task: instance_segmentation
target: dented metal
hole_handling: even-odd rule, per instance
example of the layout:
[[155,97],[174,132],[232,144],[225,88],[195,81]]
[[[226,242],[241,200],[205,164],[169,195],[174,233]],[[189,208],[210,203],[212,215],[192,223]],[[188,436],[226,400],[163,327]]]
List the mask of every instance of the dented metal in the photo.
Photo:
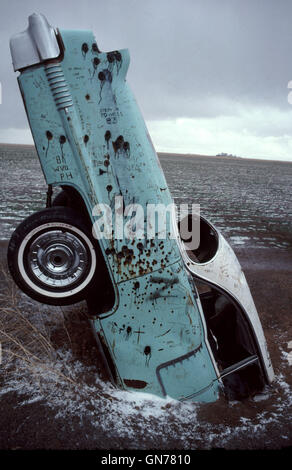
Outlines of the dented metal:
[[[130,61],[128,49],[106,53],[101,52],[91,31],[59,31],[52,41],[52,30],[42,17],[35,15],[29,19],[40,26],[36,34],[30,29],[22,38],[29,38],[28,43],[47,42],[49,51],[35,53],[35,47],[29,49],[25,60],[19,60],[19,38],[13,39],[11,45],[14,67],[21,70],[18,80],[41,165],[48,185],[74,188],[82,198],[92,223],[95,221],[94,206],[103,202],[113,208],[116,196],[122,196],[126,204],[139,203],[145,210],[149,203],[169,205],[172,201],[166,181],[143,119],[126,81],[126,76]],[[177,241],[169,236],[162,240],[156,235],[154,239],[102,238],[99,243],[114,291],[113,307],[105,311],[93,306],[93,328],[102,350],[111,365],[112,376],[119,386],[125,389],[147,392],[162,396],[168,395],[179,400],[214,401],[219,395],[220,373],[209,343],[207,327],[201,303],[191,273],[201,275],[191,268],[184,251]],[[223,276],[222,266],[216,265],[214,269]]]
[[197,260],[180,239],[179,244],[183,259],[187,270],[192,273],[194,280],[202,281],[222,292],[232,301],[233,301],[246,319],[253,334],[257,348],[258,360],[262,361],[262,366],[268,383],[272,382],[274,378],[274,374],[264,334],[257,310],[244,274],[239,262],[232,248],[220,232],[207,220],[201,217],[201,222],[208,224],[209,229],[216,241],[216,246],[212,253],[210,258],[202,261]]

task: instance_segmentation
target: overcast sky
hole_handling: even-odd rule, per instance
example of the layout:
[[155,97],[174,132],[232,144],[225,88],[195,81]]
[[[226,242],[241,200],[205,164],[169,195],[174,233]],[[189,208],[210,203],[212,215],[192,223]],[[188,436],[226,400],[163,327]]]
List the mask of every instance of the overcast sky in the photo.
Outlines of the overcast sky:
[[11,60],[9,48],[9,37],[27,28],[27,17],[34,12],[43,13],[52,25],[61,29],[93,29],[99,48],[104,51],[129,48],[131,56],[131,61],[128,79],[142,111],[157,151],[206,154],[212,155],[223,152],[240,156],[287,160],[292,160],[292,105],[288,103],[288,82],[291,81],[291,98],[292,91],[292,0],[71,0],[1,0],[0,34],[2,101],[0,108],[0,142],[21,143],[32,143],[31,137]]

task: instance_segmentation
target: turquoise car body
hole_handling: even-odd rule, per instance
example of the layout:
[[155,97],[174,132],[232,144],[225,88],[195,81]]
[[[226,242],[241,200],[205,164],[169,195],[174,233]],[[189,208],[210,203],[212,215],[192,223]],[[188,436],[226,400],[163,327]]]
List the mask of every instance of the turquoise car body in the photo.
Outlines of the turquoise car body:
[[[57,36],[61,52],[59,56],[22,67],[18,79],[33,137],[46,182],[53,187],[72,187],[81,195],[93,225],[97,219],[94,209],[97,204],[105,204],[113,208],[116,196],[122,196],[126,204],[140,204],[146,210],[148,204],[162,204],[167,206],[173,202],[161,167],[142,116],[126,80],[130,59],[128,49],[108,53],[100,52],[91,31],[59,30]],[[96,336],[112,365],[111,371],[115,382],[121,388],[184,400],[211,402],[217,400],[220,383],[218,371],[207,338],[206,326],[199,299],[193,280],[184,263],[177,241],[167,235],[165,239],[160,239],[157,232],[153,239],[116,238],[114,233],[111,239],[103,238],[98,241],[114,291],[114,300],[109,311],[92,311],[92,323]],[[100,287],[96,284],[96,297]]]

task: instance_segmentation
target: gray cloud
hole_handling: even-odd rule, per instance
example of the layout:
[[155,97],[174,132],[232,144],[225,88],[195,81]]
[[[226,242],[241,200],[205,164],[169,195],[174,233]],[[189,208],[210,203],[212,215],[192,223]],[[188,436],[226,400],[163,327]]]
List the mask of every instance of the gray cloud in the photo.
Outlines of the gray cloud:
[[128,78],[146,119],[152,120],[171,119],[182,117],[196,118],[220,116],[236,114],[238,106],[267,106],[289,111],[287,83],[292,79],[292,29],[290,24],[292,15],[292,2],[288,0],[244,0],[151,0],[145,1],[123,0],[78,1],[12,0],[1,5],[0,34],[1,58],[1,79],[3,94],[3,103],[0,107],[0,128],[24,128],[27,123],[16,80],[12,67],[8,43],[10,36],[26,28],[28,15],[34,12],[44,13],[52,24],[62,29],[92,29],[95,33],[100,49],[107,50],[129,47],[132,59]]

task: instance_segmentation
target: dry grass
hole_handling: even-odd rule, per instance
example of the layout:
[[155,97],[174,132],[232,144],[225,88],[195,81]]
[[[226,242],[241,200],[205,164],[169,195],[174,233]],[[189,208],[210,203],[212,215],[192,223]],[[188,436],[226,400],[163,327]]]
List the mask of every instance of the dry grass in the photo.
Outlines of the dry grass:
[[[0,294],[0,341],[2,348],[2,370],[7,372],[12,368],[14,368],[17,361],[22,361],[32,373],[36,370],[49,373],[58,380],[60,378],[76,385],[76,383],[72,378],[52,366],[57,357],[57,350],[51,340],[51,336],[52,332],[46,321],[48,316],[44,316],[40,310],[31,312],[27,311],[30,305],[29,302],[25,305],[21,298],[21,294],[7,273],[5,268],[2,266],[1,273],[2,288]],[[64,313],[61,309],[58,309],[59,320],[70,345],[71,339],[66,325]],[[30,306],[35,308],[34,303]],[[38,306],[42,309],[41,305]]]

